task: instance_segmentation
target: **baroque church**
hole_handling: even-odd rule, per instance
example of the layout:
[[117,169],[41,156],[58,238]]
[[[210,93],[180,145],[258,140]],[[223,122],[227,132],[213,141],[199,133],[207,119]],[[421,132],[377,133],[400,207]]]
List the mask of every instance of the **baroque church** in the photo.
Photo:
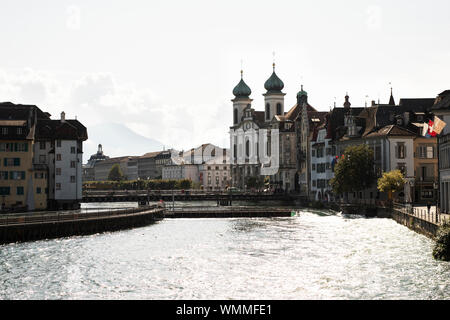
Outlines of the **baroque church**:
[[264,111],[257,111],[252,107],[251,88],[244,82],[243,74],[241,70],[241,80],[233,90],[233,124],[230,128],[230,142],[232,185],[243,190],[250,189],[249,181],[256,178],[260,185],[269,183],[271,189],[286,192],[301,192],[301,180],[306,180],[304,176],[307,166],[303,163],[307,158],[301,155],[301,140],[307,138],[312,130],[309,126],[311,116],[319,112],[309,105],[306,92],[301,88],[297,95],[297,100],[295,105],[285,112],[285,95],[282,91],[284,87],[283,81],[276,75],[274,62],[272,74],[264,85],[265,90],[264,97]]

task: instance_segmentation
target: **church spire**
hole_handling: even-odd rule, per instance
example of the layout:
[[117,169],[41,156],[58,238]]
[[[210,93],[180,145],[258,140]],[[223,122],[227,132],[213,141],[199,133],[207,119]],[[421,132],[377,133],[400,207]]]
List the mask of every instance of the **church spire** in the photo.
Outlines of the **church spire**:
[[395,101],[393,95],[393,89],[391,85],[391,93],[389,103],[389,105],[395,105]]

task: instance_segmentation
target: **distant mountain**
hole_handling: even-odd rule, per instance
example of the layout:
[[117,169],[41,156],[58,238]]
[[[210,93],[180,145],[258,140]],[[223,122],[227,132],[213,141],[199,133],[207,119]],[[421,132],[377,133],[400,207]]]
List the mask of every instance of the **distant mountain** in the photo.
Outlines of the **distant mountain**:
[[129,156],[139,156],[149,152],[158,151],[163,150],[164,146],[162,143],[156,140],[145,137],[134,132],[124,125],[116,123],[107,123],[88,127],[88,140],[83,143],[83,163],[86,163],[91,156],[97,152],[98,145],[102,144],[103,151],[105,155],[110,157]]

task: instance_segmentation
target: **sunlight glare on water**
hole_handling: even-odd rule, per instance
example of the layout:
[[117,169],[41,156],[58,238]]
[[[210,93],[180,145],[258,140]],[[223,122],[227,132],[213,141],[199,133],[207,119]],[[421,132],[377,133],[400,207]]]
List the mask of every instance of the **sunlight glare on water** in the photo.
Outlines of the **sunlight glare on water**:
[[150,226],[117,232],[0,246],[0,299],[450,299],[450,263],[434,261],[431,255],[433,242],[424,236],[417,234],[389,219],[370,219],[346,216],[325,211],[302,210],[295,218],[167,219]]

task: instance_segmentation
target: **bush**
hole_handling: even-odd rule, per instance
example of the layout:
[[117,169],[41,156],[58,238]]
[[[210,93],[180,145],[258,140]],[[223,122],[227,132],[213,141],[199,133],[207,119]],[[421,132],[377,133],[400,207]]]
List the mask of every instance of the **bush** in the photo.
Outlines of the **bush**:
[[435,246],[433,250],[433,257],[438,260],[446,261],[450,261],[450,222],[447,222],[441,226],[440,227],[437,234]]
[[179,190],[184,189],[191,189],[192,185],[192,181],[187,179],[181,180],[133,180],[111,181],[87,181],[83,183],[83,189],[88,190],[88,189],[103,190],[132,190],[136,189],[141,190],[168,190],[175,189]]

